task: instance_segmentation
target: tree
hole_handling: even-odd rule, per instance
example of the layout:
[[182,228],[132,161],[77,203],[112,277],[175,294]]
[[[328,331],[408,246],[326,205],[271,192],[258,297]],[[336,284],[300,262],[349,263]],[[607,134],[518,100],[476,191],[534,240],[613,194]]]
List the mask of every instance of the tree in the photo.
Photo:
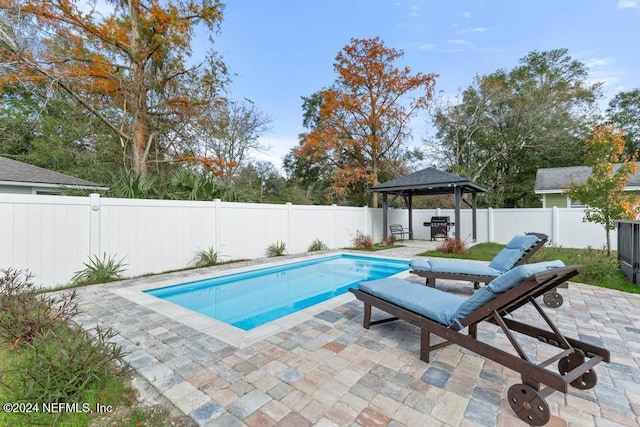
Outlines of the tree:
[[494,207],[513,207],[538,203],[533,191],[536,169],[543,167],[555,167],[572,165],[581,163],[582,141],[587,132],[590,112],[598,95],[600,84],[587,84],[587,67],[569,56],[566,48],[544,52],[533,51],[520,60],[520,65],[509,71],[499,70],[488,75],[476,76],[473,84],[462,91],[457,102],[436,105],[433,116],[436,132],[435,155],[439,155],[441,164],[455,172],[489,188],[486,201]]
[[268,116],[261,112],[249,101],[245,103],[234,101],[223,101],[214,105],[209,114],[202,117],[199,122],[201,151],[202,158],[212,158],[217,160],[218,169],[216,173],[223,181],[231,182],[237,175],[237,171],[244,166],[251,151],[263,150],[267,148],[258,139],[268,130],[271,120]]
[[618,93],[609,103],[609,107],[607,113],[611,122],[615,124],[617,128],[624,131],[625,144],[627,153],[633,155],[640,150],[640,88],[629,91]]
[[28,90],[23,87],[5,89],[0,95],[0,155],[45,168],[107,185],[110,181],[113,171],[118,168],[122,157],[115,136],[100,122],[63,93],[32,87]]
[[[431,98],[436,75],[419,73],[413,75],[408,67],[399,69],[393,64],[403,56],[403,52],[385,46],[379,38],[369,39],[353,39],[336,57],[334,69],[338,75],[333,86],[319,92],[316,99],[321,101],[320,108],[312,111],[310,116],[305,115],[305,121],[314,128],[301,136],[301,147],[294,152],[297,157],[325,161],[331,166],[332,180],[331,191],[336,198],[344,198],[350,191],[365,194],[368,187],[379,183],[382,172],[392,162],[402,159],[404,146],[410,137],[409,121],[420,110],[426,108]],[[374,194],[373,206],[377,208],[377,198]],[[405,98],[411,95],[416,95],[407,102]]]
[[592,136],[585,141],[586,154],[585,159],[585,164],[591,167],[591,173],[586,182],[581,184],[573,182],[565,192],[568,197],[586,204],[585,215],[585,221],[602,224],[606,231],[607,252],[610,256],[611,247],[610,238],[610,231],[616,228],[616,220],[623,219],[635,219],[640,212],[639,202],[637,196],[624,190],[630,175],[637,171],[636,158],[625,154],[625,142],[623,134],[611,125],[595,127]]
[[222,17],[223,6],[219,0],[111,0],[112,11],[103,15],[92,9],[88,11],[76,2],[68,0],[0,0],[0,57],[3,65],[0,69],[0,86],[28,86],[45,82],[65,92],[108,127],[118,138],[128,160],[126,166],[139,176],[147,173],[150,155],[155,151],[159,161],[170,143],[169,133],[179,124],[192,123],[191,118],[198,116],[202,108],[215,100],[227,79],[225,67],[214,51],[209,51],[201,62],[190,66],[191,42],[197,27],[206,29],[211,39],[218,30]]

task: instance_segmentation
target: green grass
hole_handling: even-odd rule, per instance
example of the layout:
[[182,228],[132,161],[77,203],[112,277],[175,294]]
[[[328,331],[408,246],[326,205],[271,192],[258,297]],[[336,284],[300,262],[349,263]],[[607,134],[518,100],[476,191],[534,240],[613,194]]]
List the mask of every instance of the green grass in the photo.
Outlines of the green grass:
[[[589,248],[585,249],[566,248],[549,246],[543,248],[533,256],[530,262],[538,262],[558,259],[562,261],[567,265],[576,264],[581,264],[585,266],[595,266],[596,269],[599,268],[600,261],[606,258],[606,252]],[[594,278],[582,273],[574,278],[573,281],[631,293],[640,293],[640,287],[628,282],[622,272],[618,270],[612,271],[607,271],[605,267],[601,273],[600,277]],[[433,250],[422,253],[420,256],[425,256],[490,261],[496,256],[498,252],[504,248],[504,245],[493,243],[480,243],[469,248],[468,252],[464,254],[445,254],[438,250]],[[615,252],[611,255],[615,259]]]

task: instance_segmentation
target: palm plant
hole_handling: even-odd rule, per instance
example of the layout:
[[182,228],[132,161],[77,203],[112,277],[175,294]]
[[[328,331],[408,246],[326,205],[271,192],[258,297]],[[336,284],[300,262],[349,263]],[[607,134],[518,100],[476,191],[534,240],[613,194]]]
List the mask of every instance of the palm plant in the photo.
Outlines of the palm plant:
[[327,245],[321,240],[319,238],[315,238],[309,247],[307,251],[309,252],[318,251],[322,251],[327,250],[329,249]]
[[267,248],[267,256],[270,257],[274,257],[281,256],[285,255],[287,251],[286,248],[286,242],[282,241],[278,241],[278,242],[270,244]]
[[116,261],[116,257],[107,256],[105,252],[101,260],[97,255],[89,258],[89,262],[83,264],[85,268],[76,272],[75,273],[71,280],[74,285],[102,283],[115,280],[121,278],[121,273],[125,270],[124,257],[118,261]]
[[194,266],[198,268],[203,267],[207,267],[212,266],[216,264],[218,260],[218,253],[213,247],[209,247],[209,248],[202,250],[197,251],[194,257],[191,262]]

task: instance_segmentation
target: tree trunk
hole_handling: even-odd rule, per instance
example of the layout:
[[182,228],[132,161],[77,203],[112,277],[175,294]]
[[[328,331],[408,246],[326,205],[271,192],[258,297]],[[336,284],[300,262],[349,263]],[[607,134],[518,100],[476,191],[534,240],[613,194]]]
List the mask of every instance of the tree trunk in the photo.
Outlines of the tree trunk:
[[132,153],[133,158],[132,165],[134,174],[138,176],[145,175],[147,171],[146,157],[147,155],[147,145],[149,144],[148,123],[147,89],[145,83],[145,74],[144,63],[142,59],[140,36],[140,30],[138,26],[138,16],[141,10],[139,0],[129,0],[131,31],[129,36],[131,47],[131,54],[133,61],[133,71],[134,85],[135,89],[133,93],[134,98],[132,105],[134,106],[133,117],[133,128]]

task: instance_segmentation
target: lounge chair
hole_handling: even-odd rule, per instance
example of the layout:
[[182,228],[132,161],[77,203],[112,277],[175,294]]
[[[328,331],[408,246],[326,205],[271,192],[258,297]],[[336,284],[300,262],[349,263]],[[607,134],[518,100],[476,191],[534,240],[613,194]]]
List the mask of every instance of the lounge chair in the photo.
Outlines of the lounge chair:
[[[456,344],[515,371],[521,375],[522,383],[513,385],[508,390],[509,404],[520,419],[532,425],[543,425],[550,420],[550,410],[545,398],[555,391],[568,392],[568,384],[583,390],[593,388],[598,381],[593,367],[602,361],[610,362],[609,350],[564,336],[534,299],[578,274],[581,266],[575,265],[566,267],[559,261],[518,266],[501,275],[479,290],[469,298],[464,298],[433,288],[395,278],[389,278],[360,283],[357,289],[349,290],[364,303],[364,317],[363,326],[368,329],[371,325],[401,319],[419,327],[421,331],[420,359],[428,363],[430,352],[451,344]],[[479,340],[476,328],[485,321],[498,325],[512,345],[513,350],[506,351]],[[535,353],[531,359],[517,339],[520,334],[534,338],[560,350],[557,354],[544,361],[537,361]],[[511,315],[515,310],[530,303],[549,328],[543,329],[515,320]],[[395,317],[371,322],[372,306],[390,314]],[[432,333],[446,340],[432,345],[430,339]],[[546,368],[558,361],[557,372]],[[548,352],[536,354],[550,354],[556,351],[552,349]],[[461,332],[466,328],[468,333]]]
[[[524,264],[541,248],[547,243],[549,237],[545,234],[530,232],[523,235],[517,235],[498,253],[488,265],[484,264],[442,259],[418,257],[411,260],[411,273],[425,277],[427,286],[435,287],[437,278],[468,281],[474,283],[474,289],[479,289],[481,283],[487,284],[496,277],[516,266]],[[563,304],[563,297],[554,289],[546,293],[543,297],[543,301],[547,306],[557,308]],[[567,287],[563,283],[562,287]]]

